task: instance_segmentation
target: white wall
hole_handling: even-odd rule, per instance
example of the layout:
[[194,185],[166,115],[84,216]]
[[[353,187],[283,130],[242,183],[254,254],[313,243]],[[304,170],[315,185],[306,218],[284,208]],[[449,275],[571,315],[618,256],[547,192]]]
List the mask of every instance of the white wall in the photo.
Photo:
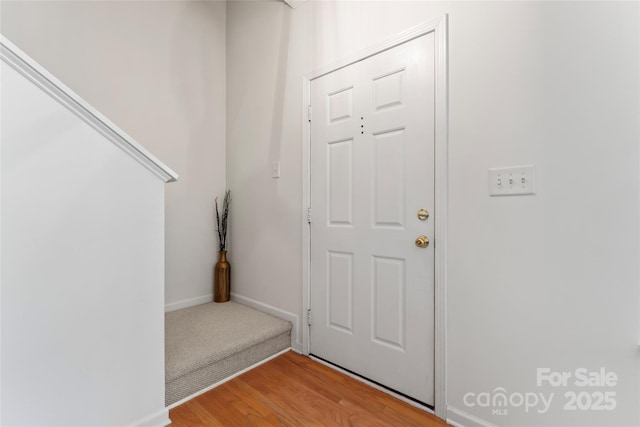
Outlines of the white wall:
[[166,189],[166,302],[170,308],[179,307],[181,301],[194,299],[204,302],[212,299],[212,272],[217,256],[217,241],[213,219],[215,197],[223,195],[225,187],[225,39],[226,35],[225,2],[175,1],[107,1],[103,2],[35,1],[24,2],[2,1],[0,5],[0,31],[13,42],[144,146],[164,161],[180,175],[180,181]]
[[[303,74],[447,12],[450,18],[450,196],[448,286],[448,401],[451,419],[472,427],[472,416],[500,426],[640,426],[639,281],[639,171],[640,12],[638,2],[330,2],[310,2],[294,10],[275,2],[229,2],[227,8],[227,181],[235,196],[230,241],[235,293],[302,317],[301,272],[302,228],[302,78]],[[542,414],[510,406],[507,416],[492,415],[491,408],[465,406],[463,399],[466,393],[490,392],[502,386],[510,393],[555,392],[550,411]],[[538,195],[530,197],[488,198],[487,168],[536,163]],[[547,367],[559,371],[604,367],[620,378],[614,388],[537,387],[535,369]],[[563,411],[566,391],[616,391],[616,411]],[[281,161],[282,178],[270,179],[271,161]]]
[[2,171],[1,256],[2,272],[0,294],[1,353],[0,402],[2,409],[0,424],[4,426],[160,426],[168,420],[164,402],[164,182],[67,108],[2,61],[1,80]]
[[[639,8],[637,2],[310,2],[292,10],[280,2],[230,2],[226,5],[216,2],[1,2],[1,31],[182,175],[167,195],[167,303],[208,296],[216,243],[211,218],[214,196],[223,194],[225,154],[227,161],[226,178],[233,193],[230,244],[234,293],[302,318],[301,272],[302,76],[307,72],[447,12],[450,17],[450,190],[448,399],[451,408],[505,426],[599,425],[639,425],[638,325],[640,317],[638,283],[639,236],[638,177]],[[510,392],[545,391],[534,384],[536,367],[571,370],[581,367],[614,369],[619,377],[616,412],[562,412],[565,388],[556,390],[553,413],[533,414],[512,407],[508,416],[492,416],[489,409],[464,406],[463,395],[504,387]],[[487,189],[488,167],[536,163],[539,193],[534,197],[488,198]],[[281,161],[282,178],[270,179],[271,161]],[[225,106],[227,133],[226,154],[222,142],[225,138]],[[473,425],[464,414],[457,419]]]

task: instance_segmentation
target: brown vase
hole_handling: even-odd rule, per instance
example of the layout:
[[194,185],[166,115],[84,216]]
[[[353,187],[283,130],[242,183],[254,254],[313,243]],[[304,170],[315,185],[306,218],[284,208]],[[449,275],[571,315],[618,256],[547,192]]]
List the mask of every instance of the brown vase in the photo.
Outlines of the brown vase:
[[214,275],[214,301],[220,303],[229,301],[230,297],[230,265],[226,258],[226,251],[219,251],[219,259],[215,266]]

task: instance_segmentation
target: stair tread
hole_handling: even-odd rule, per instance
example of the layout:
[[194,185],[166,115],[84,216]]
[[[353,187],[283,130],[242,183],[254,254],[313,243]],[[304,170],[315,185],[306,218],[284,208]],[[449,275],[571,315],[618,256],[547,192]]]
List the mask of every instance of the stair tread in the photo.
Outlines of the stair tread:
[[168,382],[208,365],[212,364],[291,330],[292,323],[234,302],[230,301],[225,303],[208,303],[171,312],[165,314],[165,359],[166,381]]

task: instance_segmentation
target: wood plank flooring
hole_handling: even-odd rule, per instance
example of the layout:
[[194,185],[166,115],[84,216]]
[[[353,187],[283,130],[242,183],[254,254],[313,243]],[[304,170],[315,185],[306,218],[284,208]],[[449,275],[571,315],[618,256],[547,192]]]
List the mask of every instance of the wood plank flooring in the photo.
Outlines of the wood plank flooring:
[[372,427],[395,426],[443,427],[448,425],[436,417],[407,404],[295,352],[288,352],[171,410],[170,415],[173,427],[205,427],[275,426],[328,427],[333,426]]

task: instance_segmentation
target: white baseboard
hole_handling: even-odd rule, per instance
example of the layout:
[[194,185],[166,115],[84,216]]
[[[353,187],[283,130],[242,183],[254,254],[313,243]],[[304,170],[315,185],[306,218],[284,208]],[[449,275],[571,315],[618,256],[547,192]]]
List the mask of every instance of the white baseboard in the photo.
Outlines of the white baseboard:
[[168,416],[169,412],[167,408],[164,408],[156,413],[148,416],[129,425],[128,427],[162,427],[170,425],[171,421]]
[[248,367],[218,382],[185,398],[178,401],[172,404],[167,407],[167,411],[176,407],[190,400],[215,388],[243,374],[269,361],[286,353],[291,350],[291,348],[287,348],[271,356]]
[[496,427],[496,426],[486,421],[459,409],[449,406],[447,408],[447,417],[446,422],[454,427]]
[[197,297],[183,300],[168,304],[165,305],[165,312],[169,312],[198,305],[207,303],[213,301],[213,294],[208,294],[206,295]]
[[302,343],[298,341],[299,322],[299,318],[297,315],[280,309],[232,292],[231,297],[232,300],[239,303],[255,309],[271,315],[291,322],[293,326],[291,336],[291,346],[293,350],[299,353],[302,353]]

